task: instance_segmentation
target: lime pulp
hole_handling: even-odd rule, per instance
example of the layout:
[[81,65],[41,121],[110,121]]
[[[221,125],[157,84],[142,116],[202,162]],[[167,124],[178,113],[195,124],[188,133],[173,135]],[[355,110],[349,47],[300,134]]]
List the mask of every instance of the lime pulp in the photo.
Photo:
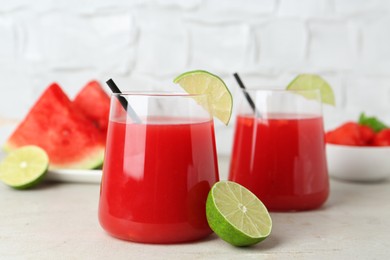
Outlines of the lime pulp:
[[220,120],[225,124],[228,125],[231,117],[232,111],[233,101],[231,93],[222,79],[215,75],[209,72],[202,70],[196,70],[183,73],[174,79],[174,83],[179,84],[187,93],[192,94],[205,94],[209,95],[209,104],[200,104],[211,114]]
[[[319,89],[321,94],[321,101],[324,103],[331,105],[335,105],[335,98],[334,93],[330,85],[322,78],[318,75],[312,74],[300,74],[293,80],[291,82],[287,87],[286,89],[289,90],[308,90]],[[310,98],[310,96],[307,97]]]
[[43,178],[48,169],[49,163],[49,158],[47,154],[44,150],[37,146],[30,145],[28,146],[24,146],[15,150],[11,152],[1,161],[0,166],[0,180],[10,187],[17,189],[24,189],[32,187],[39,183]]
[[215,184],[209,193],[206,204],[206,214],[208,222],[212,230],[222,239],[235,246],[249,246],[260,242],[267,238],[270,234],[272,229],[272,221],[267,209],[264,205],[254,194],[244,187],[237,183],[229,181],[220,181]]

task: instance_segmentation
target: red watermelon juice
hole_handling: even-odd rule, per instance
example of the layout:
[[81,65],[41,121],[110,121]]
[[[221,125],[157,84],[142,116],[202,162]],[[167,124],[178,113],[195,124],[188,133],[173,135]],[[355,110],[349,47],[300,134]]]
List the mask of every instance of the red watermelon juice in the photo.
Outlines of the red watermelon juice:
[[205,204],[208,193],[212,186],[218,179],[218,172],[213,121],[190,121],[193,119],[180,119],[155,117],[148,119],[147,123],[136,124],[110,120],[109,125],[99,207],[99,219],[102,226],[109,234],[121,239],[147,243],[174,243],[194,240],[202,238],[208,235],[212,232],[207,223],[205,211]]
[[245,186],[258,196],[269,210],[274,211],[308,210],[319,207],[326,201],[329,191],[329,187],[325,151],[323,123],[322,116],[311,116],[283,114],[270,114],[267,119],[241,115],[237,116],[229,179]]

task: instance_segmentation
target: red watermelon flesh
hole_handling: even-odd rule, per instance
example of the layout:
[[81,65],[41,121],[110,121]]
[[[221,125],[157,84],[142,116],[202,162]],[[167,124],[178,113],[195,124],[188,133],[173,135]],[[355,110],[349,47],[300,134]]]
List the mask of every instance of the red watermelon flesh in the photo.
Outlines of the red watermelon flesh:
[[104,136],[106,135],[108,126],[108,121],[110,106],[110,98],[108,94],[104,90],[100,84],[96,81],[89,81],[83,88],[76,96],[73,102],[74,106],[81,111],[100,129]]
[[73,106],[71,101],[58,84],[52,83],[44,92],[30,110],[28,114],[11,135],[4,146],[5,151],[9,151],[25,145],[37,145],[44,149],[49,155],[51,169],[62,168],[90,169],[98,167],[102,164],[104,155],[104,139],[100,131],[79,111]]

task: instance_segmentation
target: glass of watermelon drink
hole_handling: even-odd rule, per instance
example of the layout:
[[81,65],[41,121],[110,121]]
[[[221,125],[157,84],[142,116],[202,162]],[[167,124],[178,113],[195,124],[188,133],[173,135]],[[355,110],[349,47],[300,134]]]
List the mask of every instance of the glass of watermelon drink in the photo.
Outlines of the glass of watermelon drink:
[[248,101],[242,98],[237,113],[232,154],[230,165],[229,179],[243,185],[256,194],[270,211],[297,211],[318,208],[326,201],[329,193],[329,184],[325,150],[322,110],[322,106],[319,90],[292,91],[288,90],[251,90],[247,91],[254,100],[255,108],[250,107]]
[[[205,212],[205,205],[208,193],[214,183],[219,180],[215,141],[214,126],[212,116],[198,103],[207,104],[207,95],[135,93],[112,94],[110,113],[99,205],[99,220],[102,227],[111,235],[121,239],[145,243],[176,243],[200,239],[212,233],[208,225]],[[128,116],[118,100],[118,97],[124,97],[138,116],[141,122],[136,122]]]

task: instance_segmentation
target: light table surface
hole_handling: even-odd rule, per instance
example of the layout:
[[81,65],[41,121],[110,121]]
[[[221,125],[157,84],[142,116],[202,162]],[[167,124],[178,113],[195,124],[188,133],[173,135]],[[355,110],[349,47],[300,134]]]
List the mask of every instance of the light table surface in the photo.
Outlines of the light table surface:
[[[45,183],[36,189],[21,191],[11,189],[0,184],[0,259],[202,259],[349,259],[390,259],[390,181],[378,183],[353,183],[331,180],[331,192],[330,197],[324,207],[314,211],[283,213],[271,213],[273,228],[271,236],[261,243],[249,248],[236,248],[224,242],[214,235],[198,242],[172,245],[160,245],[140,244],[118,240],[107,235],[99,225],[97,215],[99,184],[61,183]],[[222,156],[219,161],[221,179],[226,179],[228,168],[228,159]]]

